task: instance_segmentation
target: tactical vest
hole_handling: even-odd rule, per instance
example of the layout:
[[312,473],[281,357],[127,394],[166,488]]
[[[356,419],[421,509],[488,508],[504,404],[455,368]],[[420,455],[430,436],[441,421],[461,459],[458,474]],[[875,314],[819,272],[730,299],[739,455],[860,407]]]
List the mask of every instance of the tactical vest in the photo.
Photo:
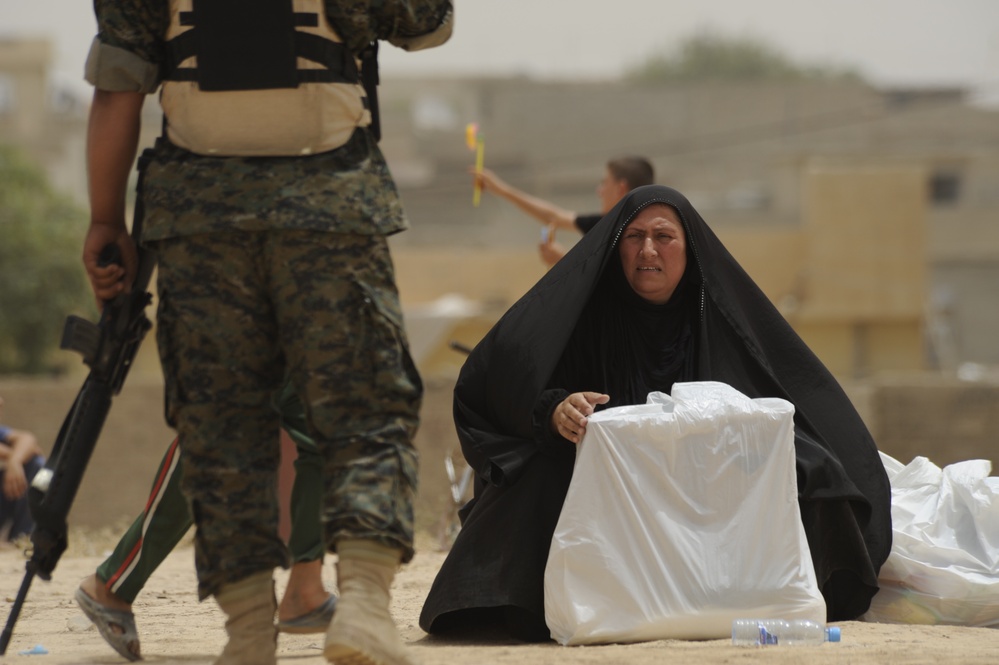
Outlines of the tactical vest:
[[364,90],[360,82],[358,61],[327,22],[324,0],[170,0],[171,23],[167,34],[167,54],[161,97],[167,137],[175,144],[198,154],[216,156],[292,156],[325,152],[344,145],[356,128],[372,123]]

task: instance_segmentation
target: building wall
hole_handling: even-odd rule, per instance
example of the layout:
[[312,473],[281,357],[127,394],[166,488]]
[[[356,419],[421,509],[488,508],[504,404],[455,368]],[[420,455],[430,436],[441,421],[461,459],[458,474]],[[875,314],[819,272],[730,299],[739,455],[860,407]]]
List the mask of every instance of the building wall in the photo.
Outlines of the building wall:
[[78,201],[85,202],[87,196],[84,154],[86,119],[86,107],[78,98],[51,87],[47,76],[52,58],[52,45],[45,39],[0,39],[0,142],[17,146],[47,172],[54,187],[68,194]]
[[0,109],[0,138],[7,140],[38,141],[46,131],[47,115],[36,111],[48,107],[47,79],[46,75],[52,59],[51,45],[45,40],[35,39],[0,39],[0,70],[3,76],[3,105]]
[[908,463],[916,456],[923,456],[940,466],[971,459],[987,459],[995,466],[999,461],[999,449],[996,445],[996,434],[999,430],[999,381],[960,381],[950,377],[927,375],[885,375],[869,391],[869,413],[875,414],[868,425],[880,449],[904,463]]
[[830,370],[841,376],[864,376],[878,371],[922,369],[924,365],[923,322],[927,292],[925,226],[925,172],[915,167],[862,165],[858,167],[815,165],[807,169],[804,179],[804,224],[805,248],[797,309],[787,316],[821,355],[823,340],[834,340],[835,354],[830,350]]

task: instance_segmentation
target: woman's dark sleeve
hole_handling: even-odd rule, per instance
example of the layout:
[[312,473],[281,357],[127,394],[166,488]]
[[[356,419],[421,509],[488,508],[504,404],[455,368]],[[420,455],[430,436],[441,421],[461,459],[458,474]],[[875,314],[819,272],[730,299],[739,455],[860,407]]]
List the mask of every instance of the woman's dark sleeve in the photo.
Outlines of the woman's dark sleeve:
[[552,415],[557,406],[571,394],[565,389],[556,388],[543,391],[537,400],[532,414],[534,437],[539,447],[539,451],[547,455],[556,455],[567,450],[572,451],[574,447],[572,443],[556,432],[552,431],[551,424]]
[[536,402],[532,417],[534,440],[500,434],[473,409],[469,409],[457,392],[454,404],[455,423],[464,458],[483,480],[498,486],[508,485],[515,482],[532,456],[538,453],[554,456],[566,454],[575,455],[574,445],[556,433],[551,432],[547,424],[556,406],[570,394],[565,389],[545,390]]

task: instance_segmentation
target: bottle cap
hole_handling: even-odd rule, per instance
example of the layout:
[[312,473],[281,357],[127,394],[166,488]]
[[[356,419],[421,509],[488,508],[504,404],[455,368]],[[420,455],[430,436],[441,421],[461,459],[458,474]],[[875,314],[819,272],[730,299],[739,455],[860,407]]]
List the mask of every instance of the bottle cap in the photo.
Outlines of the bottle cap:
[[827,637],[827,641],[832,642],[840,642],[841,636],[841,631],[840,627],[834,627],[826,628]]

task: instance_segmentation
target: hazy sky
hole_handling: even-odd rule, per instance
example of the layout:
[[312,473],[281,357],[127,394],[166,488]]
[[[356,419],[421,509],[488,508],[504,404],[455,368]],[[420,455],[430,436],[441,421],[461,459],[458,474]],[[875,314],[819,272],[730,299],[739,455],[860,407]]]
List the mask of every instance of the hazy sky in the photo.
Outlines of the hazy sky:
[[[892,85],[962,84],[991,96],[999,96],[999,0],[573,0],[457,0],[456,36],[443,48],[410,55],[389,47],[383,48],[382,66],[384,75],[412,73],[526,75],[542,78],[611,78],[647,56],[699,31],[764,39],[801,62],[855,66],[876,83]],[[91,3],[84,0],[0,0],[0,35],[51,35],[56,43],[59,80],[79,81],[87,48],[95,30]]]

